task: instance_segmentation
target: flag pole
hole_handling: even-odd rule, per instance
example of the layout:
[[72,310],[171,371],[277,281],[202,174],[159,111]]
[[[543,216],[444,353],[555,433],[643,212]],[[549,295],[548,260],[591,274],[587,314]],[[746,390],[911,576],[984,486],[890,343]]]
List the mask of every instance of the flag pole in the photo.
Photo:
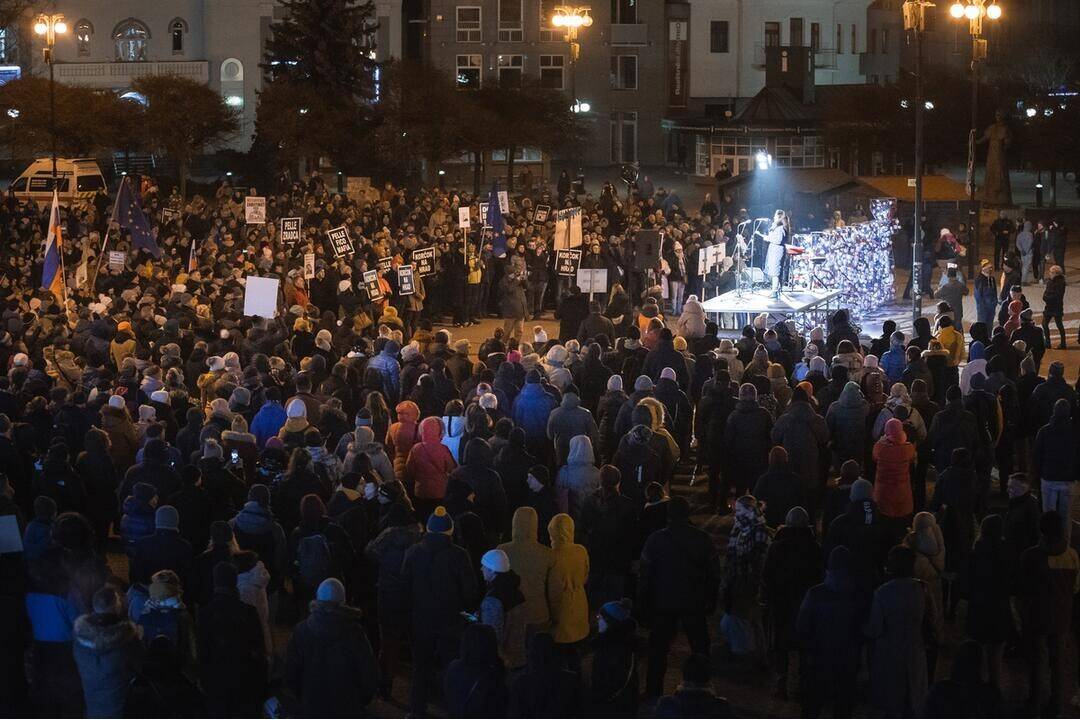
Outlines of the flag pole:
[[93,281],[90,285],[91,292],[96,291],[96,284],[107,245],[108,237],[112,224],[115,220],[117,212],[120,196],[124,185],[128,180],[128,176],[124,175],[121,182],[121,186],[118,189],[116,199],[108,222],[103,236],[102,245],[98,255],[98,259],[94,275]]

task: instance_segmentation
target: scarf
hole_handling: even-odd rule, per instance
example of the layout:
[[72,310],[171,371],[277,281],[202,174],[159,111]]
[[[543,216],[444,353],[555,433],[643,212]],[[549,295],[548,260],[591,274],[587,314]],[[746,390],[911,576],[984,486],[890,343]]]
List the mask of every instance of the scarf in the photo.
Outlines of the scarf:
[[748,575],[752,570],[752,562],[757,551],[764,546],[767,541],[767,530],[765,520],[760,511],[756,508],[747,508],[753,514],[743,514],[737,511],[735,515],[735,519],[728,543],[728,554],[733,571],[740,575]]

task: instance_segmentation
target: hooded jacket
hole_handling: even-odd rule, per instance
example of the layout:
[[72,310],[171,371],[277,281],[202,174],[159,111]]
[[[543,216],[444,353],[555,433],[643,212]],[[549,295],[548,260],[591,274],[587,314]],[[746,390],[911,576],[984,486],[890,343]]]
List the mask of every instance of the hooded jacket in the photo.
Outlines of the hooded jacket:
[[122,717],[130,683],[136,675],[143,655],[143,647],[140,629],[125,616],[111,613],[95,613],[80,617],[75,621],[73,652],[82,682],[87,717]]
[[598,429],[592,414],[585,408],[581,406],[579,396],[573,393],[565,393],[563,397],[560,406],[552,411],[549,416],[546,429],[547,437],[553,441],[555,446],[556,464],[560,465],[566,462],[570,449],[572,439],[580,435],[586,435],[595,444],[598,438]]
[[548,437],[547,432],[549,417],[557,405],[555,398],[544,390],[543,386],[538,382],[527,382],[514,401],[512,411],[512,418],[516,426],[524,429],[528,440],[534,441]]
[[411,448],[405,468],[405,482],[413,487],[415,497],[427,500],[439,500],[446,496],[447,478],[456,466],[450,451],[442,442],[442,424],[440,418],[425,418],[420,424],[420,442]]
[[841,465],[851,458],[864,465],[867,446],[867,417],[869,406],[857,384],[850,381],[844,387],[839,397],[829,408],[826,414],[826,421],[832,441],[833,469],[838,472]]
[[551,613],[553,635],[556,643],[574,643],[588,637],[590,630],[588,601],[585,588],[589,573],[589,558],[586,549],[574,542],[575,521],[569,516],[561,512],[550,520],[548,528],[551,539],[554,562],[549,578],[548,591],[548,601]]
[[892,419],[885,423],[885,433],[873,447],[873,458],[876,464],[876,472],[873,498],[882,514],[891,518],[907,518],[914,510],[910,478],[911,465],[916,456],[915,447],[908,440],[900,420]]
[[579,435],[570,440],[570,450],[566,464],[557,473],[555,485],[561,509],[575,519],[579,519],[582,508],[586,499],[600,487],[600,471],[596,465],[591,439],[585,435]]
[[290,639],[286,659],[285,682],[299,700],[304,717],[352,717],[374,699],[378,684],[378,672],[375,657],[363,628],[361,611],[337,603],[317,601],[311,603],[311,615],[296,627]]
[[399,402],[395,409],[399,420],[389,427],[385,440],[386,454],[392,459],[395,476],[401,478],[405,476],[405,469],[408,457],[413,445],[419,441],[419,431],[420,411],[417,404],[409,400]]
[[[472,495],[471,509],[480,517],[491,545],[502,539],[508,530],[506,526],[509,515],[507,500],[501,479],[496,471],[492,469],[493,459],[490,447],[486,441],[480,438],[474,438],[469,441],[466,451],[466,462],[451,473],[448,482],[448,496]],[[453,516],[471,508],[468,507],[451,507],[448,499],[448,509]],[[461,490],[457,486],[465,486]]]
[[821,478],[822,455],[826,450],[829,439],[828,427],[825,420],[817,414],[808,402],[792,402],[774,424],[771,433],[773,443],[783,446],[789,455],[791,466],[801,477],[806,490],[816,492]]
[[555,564],[555,557],[551,548],[540,543],[538,539],[538,515],[532,507],[521,507],[515,511],[512,522],[511,541],[497,546],[508,556],[511,566],[520,578],[520,588],[524,598],[524,619],[526,624],[542,628],[546,626],[550,619],[548,600],[549,579]]

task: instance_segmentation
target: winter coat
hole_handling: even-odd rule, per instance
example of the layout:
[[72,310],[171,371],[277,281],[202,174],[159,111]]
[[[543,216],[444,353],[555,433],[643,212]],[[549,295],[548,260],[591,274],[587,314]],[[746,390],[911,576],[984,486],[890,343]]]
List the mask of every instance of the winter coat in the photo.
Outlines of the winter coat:
[[839,699],[849,702],[855,691],[856,674],[859,668],[862,642],[862,616],[857,584],[846,567],[827,571],[824,582],[809,589],[806,593],[798,612],[795,628],[798,645],[803,652],[801,656],[800,671],[807,689],[822,700]]
[[765,605],[767,626],[769,630],[773,649],[785,651],[796,647],[796,618],[808,590],[823,579],[822,551],[811,528],[783,526],[779,529],[767,551],[762,572],[762,601]]
[[589,555],[591,570],[601,574],[629,575],[635,557],[636,544],[627,542],[627,538],[638,537],[636,503],[621,493],[599,489],[585,499],[577,526],[577,530]]
[[850,459],[856,460],[861,466],[865,464],[867,443],[867,418],[869,411],[869,406],[858,387],[850,381],[843,389],[836,401],[829,406],[826,415],[826,421],[832,442],[833,471],[838,472],[843,463]]
[[913,716],[921,710],[927,690],[926,648],[924,642],[927,617],[936,614],[933,596],[922,581],[912,578],[898,578],[885,583],[874,592],[869,619],[866,626],[866,636],[874,641],[870,664],[871,697],[875,706],[883,713],[892,716]]
[[586,717],[616,717],[631,718],[637,716],[638,696],[640,690],[637,664],[635,656],[635,644],[636,622],[631,619],[612,626],[596,637],[592,644],[593,662],[586,699],[589,708]]
[[453,543],[449,535],[427,532],[420,541],[406,551],[402,565],[401,580],[404,587],[408,589],[408,602],[414,630],[432,632],[460,627],[462,620],[460,613],[474,606],[479,598],[478,582],[471,558],[465,549]]
[[516,670],[526,665],[526,642],[527,628],[525,620],[524,596],[520,589],[520,579],[514,570],[497,573],[488,584],[487,592],[480,604],[479,612],[480,622],[490,626],[495,630],[499,651],[499,655],[507,668]]
[[936,413],[930,427],[926,442],[933,451],[933,462],[939,473],[951,464],[953,450],[957,448],[978,448],[982,446],[977,427],[975,417],[971,412],[965,410],[961,401],[953,401],[945,404],[943,408]]
[[1064,413],[1059,416],[1055,407],[1055,413],[1048,423],[1037,431],[1031,450],[1031,479],[1071,482],[1075,482],[1077,478],[1077,443],[1075,426],[1070,416]]
[[238,544],[241,549],[255,552],[276,582],[282,578],[286,568],[287,556],[287,543],[283,527],[275,520],[272,510],[262,507],[257,501],[247,501],[235,517],[229,521]]
[[249,427],[249,431],[255,435],[258,447],[262,448],[269,438],[277,436],[287,421],[286,411],[279,402],[265,402],[255,415]]
[[377,566],[377,608],[380,622],[407,626],[409,617],[407,610],[410,598],[410,588],[403,583],[401,572],[404,558],[409,549],[418,543],[422,536],[421,529],[415,521],[402,525],[392,525],[384,529],[366,545],[365,554],[368,559]]
[[400,367],[395,353],[390,353],[386,347],[380,353],[369,360],[366,367],[379,372],[383,382],[383,393],[388,403],[397,403],[401,392],[400,379]]
[[881,523],[878,508],[872,500],[850,501],[844,513],[835,518],[829,526],[824,545],[824,556],[828,557],[834,547],[845,546],[852,552],[852,576],[860,590],[868,594],[877,586],[881,570],[892,539],[888,538]]
[[739,400],[728,417],[724,437],[726,471],[725,476],[733,481],[747,486],[757,478],[761,476],[767,467],[768,454],[772,445],[770,435],[773,423],[769,413],[755,401]]
[[385,448],[387,456],[392,459],[394,473],[397,478],[404,478],[408,457],[412,448],[420,439],[419,427],[420,413],[418,406],[412,401],[406,400],[399,403],[395,409],[399,420],[390,426],[385,438]]
[[556,477],[555,486],[561,509],[577,521],[581,518],[581,511],[587,498],[600,487],[600,470],[596,467],[592,444],[588,436],[580,435],[571,440],[567,464],[560,469]]
[[660,378],[660,373],[669,366],[674,371],[680,388],[684,390],[689,389],[689,376],[686,361],[683,355],[674,349],[673,341],[661,339],[659,346],[654,350],[650,351],[645,358],[640,374],[649,376],[655,384]]
[[874,446],[873,453],[876,470],[873,498],[882,514],[891,518],[904,518],[912,514],[914,508],[910,477],[911,466],[916,456],[915,446],[908,442],[905,434],[901,431],[899,437],[893,441],[884,435]]
[[360,610],[336,603],[315,601],[311,605],[311,615],[295,627],[289,642],[285,664],[285,683],[298,700],[302,717],[354,717],[374,699],[379,680],[376,660],[364,629]]
[[201,686],[206,697],[208,714],[215,716],[251,716],[257,712],[264,699],[267,669],[262,627],[256,609],[240,600],[237,591],[218,589],[209,604],[200,609],[198,627],[198,654]]
[[[490,545],[494,545],[508,533],[509,514],[506,495],[499,475],[492,467],[492,455],[489,444],[481,438],[474,438],[467,444],[466,461],[451,473],[448,480],[447,501],[447,508],[451,515],[457,515],[470,509],[481,518]],[[456,486],[462,486],[465,490],[464,494],[472,496],[471,506],[456,508],[451,506],[450,497],[459,494],[454,491]]]
[[1020,612],[1022,633],[1026,637],[1045,635],[1070,636],[1072,631],[1075,596],[1080,589],[1080,561],[1075,550],[1062,538],[1057,544],[1049,544],[1044,540],[1023,552],[1020,558],[1018,585],[1018,605]]
[[129,686],[138,672],[143,653],[143,646],[140,629],[125,616],[111,613],[95,613],[81,616],[75,623],[73,634],[74,644],[73,654],[81,677],[87,718],[123,717]]
[[970,565],[968,578],[968,607],[965,630],[967,635],[983,645],[1008,641],[1014,626],[1010,601],[1012,576],[1017,567],[1011,562],[1002,538],[992,538],[984,535],[977,541],[970,555]]
[[462,635],[460,656],[447,667],[444,680],[444,694],[447,713],[452,718],[499,718],[505,716],[508,701],[505,668],[498,654],[498,642],[491,627],[482,623],[466,627]]
[[602,459],[609,461],[613,457],[621,439],[616,433],[615,426],[619,411],[628,398],[624,391],[607,391],[599,401],[597,413],[598,427],[597,436],[598,442],[596,447]]
[[788,453],[790,465],[801,477],[805,491],[816,493],[820,484],[822,467],[822,455],[827,447],[829,439],[829,432],[825,419],[816,413],[808,402],[791,402],[781,416],[777,418],[771,432],[772,443],[782,445]]
[[552,634],[556,643],[574,643],[586,638],[590,631],[588,602],[585,587],[589,573],[589,558],[585,547],[574,543],[574,522],[568,515],[560,514],[551,519],[548,528],[551,540],[554,563],[549,576],[548,599],[552,623]]
[[513,403],[512,416],[515,426],[520,427],[525,431],[527,439],[531,442],[546,439],[549,417],[558,404],[554,397],[543,389],[542,384],[527,382]]
[[575,393],[567,393],[563,395],[561,404],[551,412],[548,418],[546,430],[547,437],[554,442],[555,450],[556,464],[561,465],[567,462],[573,438],[582,435],[588,436],[594,445],[598,442],[598,429],[592,414],[580,404],[580,398]]
[[101,427],[109,436],[110,443],[109,454],[118,473],[123,475],[134,462],[136,453],[138,449],[138,443],[133,423],[124,408],[114,408],[105,404],[101,409]]
[[690,615],[711,614],[716,606],[719,578],[716,552],[710,535],[686,522],[670,521],[667,526],[652,533],[647,539],[641,554],[638,575],[638,600],[634,610],[643,618],[651,618],[660,615]]
[[548,600],[549,578],[555,565],[555,557],[551,548],[540,543],[538,539],[538,515],[532,507],[520,507],[514,514],[512,524],[511,541],[497,546],[507,554],[511,567],[520,579],[520,589],[525,598],[523,615],[526,625],[545,629],[550,619]]
[[683,306],[682,312],[676,323],[675,334],[685,338],[689,341],[696,338],[704,337],[706,331],[705,326],[705,314],[700,303],[695,300],[687,300]]
[[442,442],[442,424],[440,418],[425,418],[420,424],[420,442],[411,448],[406,465],[404,479],[405,484],[412,487],[415,497],[423,499],[438,500],[445,498],[448,476],[457,466],[449,450]]
[[152,575],[160,570],[169,569],[177,573],[184,585],[188,582],[193,560],[192,546],[176,531],[158,528],[155,533],[136,542],[129,569],[130,581],[149,585]]

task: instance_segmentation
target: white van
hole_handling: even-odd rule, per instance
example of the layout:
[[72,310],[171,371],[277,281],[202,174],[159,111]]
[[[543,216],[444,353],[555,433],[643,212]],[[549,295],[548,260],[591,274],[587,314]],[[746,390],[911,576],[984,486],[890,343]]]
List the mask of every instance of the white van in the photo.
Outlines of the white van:
[[[104,178],[96,161],[91,158],[57,158],[56,165],[57,187],[61,203],[68,204],[75,200],[89,200],[97,191],[105,186]],[[52,199],[54,182],[52,175],[52,161],[49,157],[36,159],[9,187],[16,198],[33,200],[41,207],[48,205]]]

